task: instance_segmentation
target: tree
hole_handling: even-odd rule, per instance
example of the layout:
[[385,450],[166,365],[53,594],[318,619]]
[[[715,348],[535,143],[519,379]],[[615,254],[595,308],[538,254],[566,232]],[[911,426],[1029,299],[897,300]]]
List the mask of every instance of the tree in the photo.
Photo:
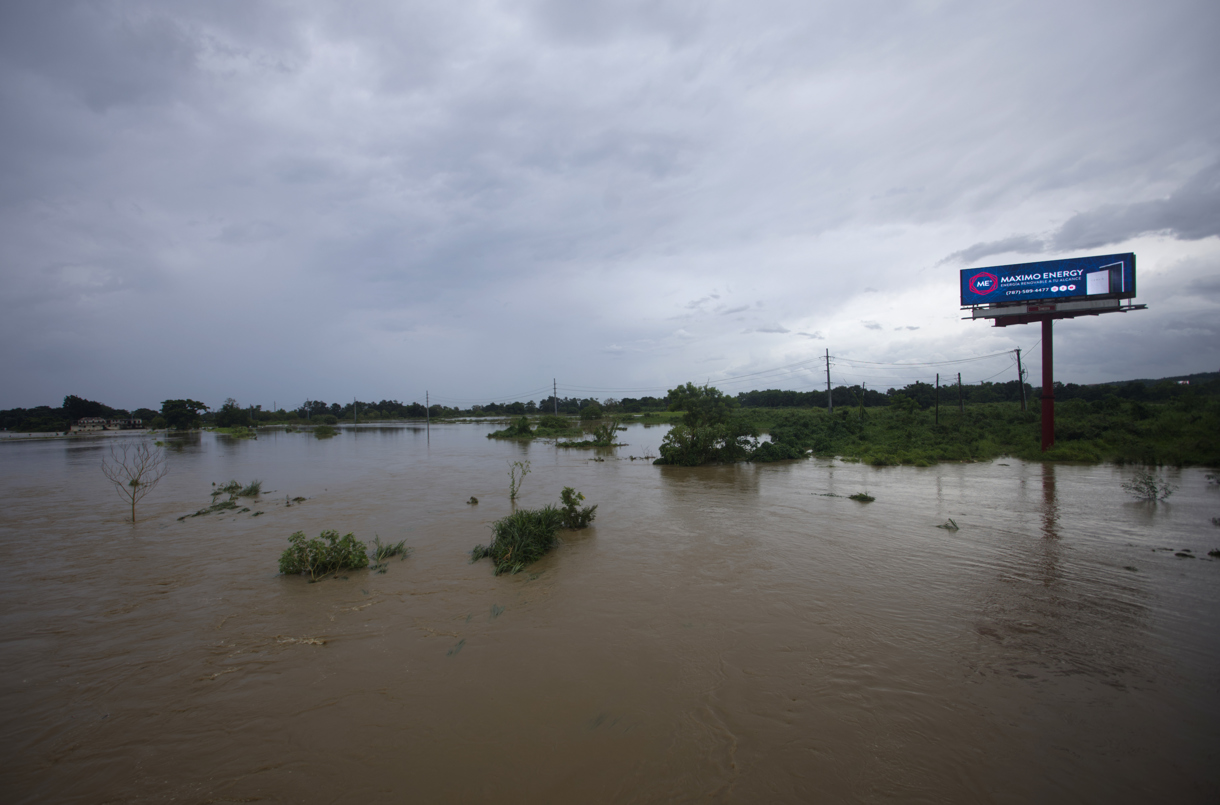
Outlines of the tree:
[[737,399],[725,396],[720,390],[705,384],[702,388],[689,382],[682,386],[669,390],[666,400],[670,411],[684,411],[683,423],[690,427],[714,425],[726,423],[738,406]]
[[700,387],[688,383],[669,391],[667,398],[670,411],[685,411],[682,423],[674,426],[666,435],[659,449],[662,458],[653,463],[692,466],[715,462],[729,463],[746,460],[756,447],[757,429],[733,414],[738,405],[736,400],[707,385]]
[[161,413],[166,422],[168,427],[179,430],[189,429],[196,426],[199,422],[201,413],[210,409],[208,406],[200,402],[188,399],[163,401]]
[[228,397],[216,413],[215,424],[219,427],[228,427],[247,426],[251,423],[248,412],[240,407],[236,400]]
[[83,418],[90,417],[112,418],[115,413],[115,410],[99,402],[92,401],[72,395],[64,397],[62,408],[68,419],[73,423]]
[[140,442],[136,444],[111,445],[109,457],[103,457],[102,470],[106,478],[114,484],[121,497],[130,502],[132,523],[135,523],[136,511],[136,504],[153,489],[168,472],[169,468],[163,452],[150,446],[148,442]]

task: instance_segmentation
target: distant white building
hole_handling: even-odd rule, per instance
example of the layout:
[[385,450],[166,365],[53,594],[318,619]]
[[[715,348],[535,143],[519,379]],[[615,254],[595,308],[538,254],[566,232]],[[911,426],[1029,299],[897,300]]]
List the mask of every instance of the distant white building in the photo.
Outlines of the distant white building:
[[86,417],[79,420],[70,428],[70,432],[90,431],[105,430],[107,426],[107,419],[100,417]]
[[108,420],[101,417],[86,417],[81,419],[70,428],[70,432],[79,432],[109,430],[120,430],[143,429],[144,425],[142,419],[136,418],[114,419]]

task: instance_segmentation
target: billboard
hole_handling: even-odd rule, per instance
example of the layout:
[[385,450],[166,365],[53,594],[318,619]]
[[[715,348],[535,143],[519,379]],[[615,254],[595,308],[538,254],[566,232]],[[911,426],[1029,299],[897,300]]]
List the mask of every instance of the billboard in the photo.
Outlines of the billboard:
[[1022,303],[1045,300],[1064,301],[1082,299],[1129,299],[1135,296],[1135,254],[1126,253],[962,270],[960,275],[961,289],[961,304],[965,306]]

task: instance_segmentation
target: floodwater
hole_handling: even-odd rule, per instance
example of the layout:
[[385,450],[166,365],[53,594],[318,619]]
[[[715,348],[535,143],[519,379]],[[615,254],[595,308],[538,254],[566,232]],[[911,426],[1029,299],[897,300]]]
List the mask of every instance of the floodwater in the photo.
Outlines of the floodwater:
[[[141,505],[136,525],[98,468],[110,442],[104,438],[0,443],[0,569],[0,797],[6,802],[761,802],[1220,802],[1220,564],[1206,555],[1220,544],[1220,491],[1200,470],[1168,471],[1179,491],[1157,507],[1129,501],[1120,487],[1130,468],[997,463],[884,469],[826,460],[684,469],[628,458],[655,454],[665,428],[630,427],[627,446],[601,453],[487,440],[485,424],[350,429],[330,440],[279,431],[248,442],[205,434],[171,444],[171,473]],[[528,508],[555,501],[571,485],[599,506],[595,524],[520,575],[494,577],[489,562],[467,563],[470,548],[489,539],[488,523],[508,512],[509,461],[530,460],[520,502]],[[407,541],[413,553],[381,574],[362,570],[314,584],[276,574],[289,533],[331,528],[366,541]],[[257,478],[266,492],[250,511],[177,519],[209,504],[210,483]],[[866,489],[877,501],[863,505],[844,497]],[[960,531],[937,529],[952,517]]]

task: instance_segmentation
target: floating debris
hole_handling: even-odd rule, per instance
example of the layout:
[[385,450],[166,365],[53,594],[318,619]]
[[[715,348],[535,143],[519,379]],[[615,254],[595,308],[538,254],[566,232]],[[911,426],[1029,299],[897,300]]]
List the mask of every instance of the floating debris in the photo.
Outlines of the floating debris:
[[869,503],[875,501],[875,497],[870,495],[866,492],[861,492],[849,496],[850,499],[863,503]]
[[321,646],[326,645],[327,641],[321,638],[313,637],[307,637],[299,638],[281,635],[277,635],[276,638],[277,643],[284,644],[291,644],[314,645]]
[[468,505],[478,505],[479,501],[476,497],[472,495],[467,502]]
[[451,657],[454,656],[460,652],[466,642],[464,638],[459,640],[457,644],[456,644],[448,650],[447,655]]
[[935,527],[949,531],[958,531],[960,528],[952,518],[949,518],[946,523],[938,525]]

